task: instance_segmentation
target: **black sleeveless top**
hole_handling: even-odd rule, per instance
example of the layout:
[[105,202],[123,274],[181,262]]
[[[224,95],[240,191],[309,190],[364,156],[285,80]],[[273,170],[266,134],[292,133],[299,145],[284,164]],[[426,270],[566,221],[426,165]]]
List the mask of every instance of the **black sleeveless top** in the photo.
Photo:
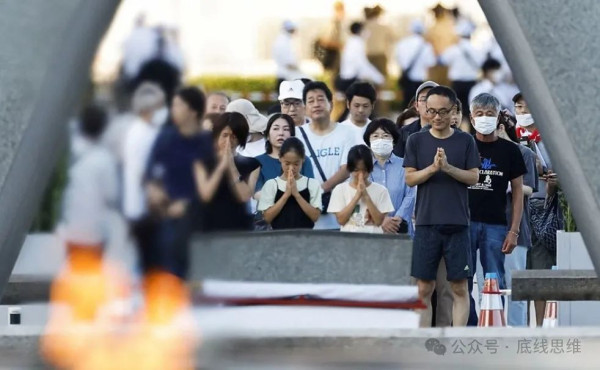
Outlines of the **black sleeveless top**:
[[[304,212],[294,197],[290,197],[279,214],[275,217],[271,223],[272,229],[311,229],[314,227],[314,223]],[[303,199],[310,203],[310,192],[307,182],[307,187],[299,192]],[[275,198],[275,203],[283,196],[284,192],[278,188]]]

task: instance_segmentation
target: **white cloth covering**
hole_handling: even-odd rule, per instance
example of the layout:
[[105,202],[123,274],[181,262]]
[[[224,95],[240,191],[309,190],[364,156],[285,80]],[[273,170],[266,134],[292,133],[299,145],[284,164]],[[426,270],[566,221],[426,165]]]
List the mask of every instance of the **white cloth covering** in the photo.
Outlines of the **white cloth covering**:
[[307,295],[330,300],[342,300],[364,302],[414,302],[418,300],[418,290],[416,286],[373,285],[369,284],[360,285],[356,284],[320,284],[298,283],[275,283],[210,280],[205,280],[202,285],[204,296],[216,298],[245,298],[260,299],[292,297],[302,295]]

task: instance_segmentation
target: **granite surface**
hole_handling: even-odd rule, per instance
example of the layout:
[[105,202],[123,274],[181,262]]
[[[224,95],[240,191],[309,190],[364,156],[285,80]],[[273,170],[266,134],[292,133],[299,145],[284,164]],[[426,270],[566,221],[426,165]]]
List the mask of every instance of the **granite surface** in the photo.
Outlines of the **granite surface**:
[[0,219],[0,295],[12,270],[55,163],[66,139],[66,121],[76,110],[89,77],[89,67],[100,39],[112,19],[119,1],[65,0],[41,1],[0,1]]
[[404,237],[320,231],[278,231],[261,233],[244,233],[213,236],[200,235],[192,242],[191,255],[190,277],[192,281],[199,281],[205,278],[232,280],[278,282],[313,283],[386,284],[410,284],[410,266],[412,251],[412,242],[408,237]]

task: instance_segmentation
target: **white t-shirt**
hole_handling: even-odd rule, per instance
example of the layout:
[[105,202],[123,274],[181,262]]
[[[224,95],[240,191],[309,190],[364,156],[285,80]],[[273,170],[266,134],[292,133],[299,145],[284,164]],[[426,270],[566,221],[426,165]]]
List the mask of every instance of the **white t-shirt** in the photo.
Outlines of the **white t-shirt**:
[[[362,199],[357,203],[358,209],[357,214],[353,214],[348,222],[341,227],[341,231],[348,232],[377,233],[383,233],[381,226],[369,225],[364,225],[367,219],[367,205]],[[336,213],[342,211],[351,201],[355,195],[357,190],[352,187],[348,182],[337,185],[333,190],[328,209],[328,213]],[[378,210],[383,213],[387,214],[395,210],[388,191],[385,187],[379,184],[372,182],[367,188],[368,193]]]
[[356,137],[355,141],[355,145],[364,144],[365,144],[363,137],[368,125],[372,121],[368,118],[366,124],[362,127],[360,127],[354,124],[351,120],[351,118],[346,119],[346,120],[339,123],[340,125],[348,127],[352,130],[354,131]]
[[[285,193],[287,182],[278,177],[277,178],[268,180],[264,185],[261,191],[261,195],[258,207],[258,211],[264,211],[275,205],[275,199],[278,189]],[[309,203],[314,207],[320,209],[322,208],[321,198],[322,190],[319,183],[313,179],[302,176],[300,179],[296,180],[296,185],[299,191],[303,191],[308,187],[310,195],[310,199]]]
[[[302,125],[304,130],[327,179],[331,178],[341,167],[347,163],[348,153],[353,146],[357,145],[355,131],[351,128],[336,123],[335,129],[323,136],[314,134],[311,129],[312,125]],[[311,155],[307,144],[299,128],[295,135],[304,143],[306,150],[306,155],[311,159],[316,181],[317,179],[320,185],[324,182],[321,177],[317,168],[315,160]]]

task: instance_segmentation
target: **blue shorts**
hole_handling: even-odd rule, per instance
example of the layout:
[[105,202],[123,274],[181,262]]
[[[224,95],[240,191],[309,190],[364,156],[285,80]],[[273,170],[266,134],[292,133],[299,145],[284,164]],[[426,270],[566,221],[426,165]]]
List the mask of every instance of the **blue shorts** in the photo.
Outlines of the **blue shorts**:
[[466,279],[472,277],[473,273],[469,227],[466,225],[424,225],[420,226],[416,226],[413,242],[413,247],[411,273],[412,276],[420,280],[435,281],[440,261],[443,256],[446,265],[448,281],[456,281]]

